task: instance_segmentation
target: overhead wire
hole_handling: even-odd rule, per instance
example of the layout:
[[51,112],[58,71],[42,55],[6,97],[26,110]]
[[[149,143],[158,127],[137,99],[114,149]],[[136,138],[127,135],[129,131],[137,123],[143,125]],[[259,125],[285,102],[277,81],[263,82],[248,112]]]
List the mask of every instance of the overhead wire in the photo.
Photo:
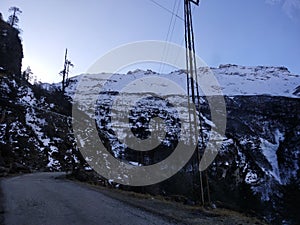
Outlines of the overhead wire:
[[6,98],[0,97],[0,101],[5,101],[10,103],[11,104],[27,107],[30,107],[39,111],[47,112],[48,113],[64,118],[71,120],[72,118],[72,117],[65,115],[45,109],[35,106],[31,105],[27,103],[18,102],[14,102],[12,103],[10,99]]
[[[174,3],[172,11],[172,15],[169,25],[166,38],[163,50],[163,54],[162,54],[161,58],[160,62],[161,60],[159,71],[160,74],[163,71],[164,67],[165,64],[163,63],[164,61],[165,56],[167,56],[166,52],[167,50],[167,44],[169,41],[169,36],[171,31],[171,29],[173,33],[176,21],[176,16],[175,19],[174,18],[174,14],[176,14],[174,12],[176,8],[176,3],[177,5],[178,0],[175,0]],[[171,37],[170,39],[172,38],[172,34],[171,33]],[[180,4],[178,4],[177,9],[179,5]],[[173,22],[173,18],[174,20],[174,24]],[[173,25],[172,27],[172,23]]]
[[[175,16],[175,21],[174,21],[171,33],[170,39],[172,39],[172,35],[173,37],[175,27],[176,21],[177,18]],[[177,10],[176,9],[176,14],[178,14],[180,5],[180,1],[178,1]]]
[[[174,31],[177,20],[176,16],[175,18],[174,16],[174,21],[170,35],[169,40],[166,41],[169,42],[173,39],[172,38],[174,33]],[[178,1],[176,12],[176,14],[178,14],[180,6],[180,1]],[[169,51],[169,49],[167,48],[165,53],[166,57],[168,57]],[[163,70],[165,65],[166,64],[163,64]]]
[[153,3],[159,7],[163,9],[169,13],[174,14],[174,16],[175,16],[179,19],[183,21],[185,20],[180,16],[177,14],[176,14],[169,9],[159,3],[154,0],[148,0]]
[[[171,10],[154,0],[148,0],[160,8],[171,14],[172,16],[169,26],[167,35],[166,42],[168,42],[169,31],[173,18],[174,17],[175,17],[175,21],[171,32],[171,39],[174,31],[176,20],[177,18],[181,20],[183,22],[185,21],[183,17],[179,16],[178,14],[180,3],[180,1],[178,1],[178,4],[176,12],[174,12],[174,7],[173,5],[173,10]],[[160,64],[159,73],[161,73],[164,67],[164,65]],[[184,44],[184,38],[183,36],[181,42],[180,46],[184,47],[183,42]],[[165,45],[163,53],[164,51],[161,62],[162,60],[163,62],[163,58],[165,54],[165,50],[166,46]],[[195,10],[196,6],[194,5],[192,8],[192,13]],[[180,51],[176,57],[175,63],[178,59]],[[201,0],[199,3],[199,7],[201,4]]]

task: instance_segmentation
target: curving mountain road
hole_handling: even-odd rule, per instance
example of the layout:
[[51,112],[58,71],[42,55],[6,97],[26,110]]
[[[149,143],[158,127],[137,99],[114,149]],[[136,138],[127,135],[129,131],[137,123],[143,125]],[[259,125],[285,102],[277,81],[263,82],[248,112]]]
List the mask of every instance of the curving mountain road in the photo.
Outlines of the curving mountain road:
[[6,225],[54,225],[66,225],[70,224],[75,225],[91,224],[104,225],[158,225],[164,225],[173,224],[157,216],[126,204],[117,200],[111,198],[99,192],[62,179],[54,179],[63,173],[36,173],[10,178],[4,179],[1,184],[4,197],[4,220]]

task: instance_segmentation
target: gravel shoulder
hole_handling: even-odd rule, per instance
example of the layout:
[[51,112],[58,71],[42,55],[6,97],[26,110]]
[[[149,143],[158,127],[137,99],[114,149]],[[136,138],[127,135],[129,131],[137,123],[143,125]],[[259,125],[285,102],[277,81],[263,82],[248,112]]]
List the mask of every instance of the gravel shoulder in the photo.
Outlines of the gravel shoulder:
[[116,199],[120,201],[151,213],[158,215],[167,219],[175,221],[179,224],[194,225],[203,225],[201,224],[210,225],[236,225],[250,225],[248,224],[266,225],[267,223],[263,222],[257,218],[244,215],[244,214],[229,210],[225,209],[206,209],[202,207],[198,206],[190,206],[175,202],[166,200],[161,197],[142,194],[103,187],[80,182],[71,180],[70,182],[75,182],[82,186],[96,190],[112,198]]

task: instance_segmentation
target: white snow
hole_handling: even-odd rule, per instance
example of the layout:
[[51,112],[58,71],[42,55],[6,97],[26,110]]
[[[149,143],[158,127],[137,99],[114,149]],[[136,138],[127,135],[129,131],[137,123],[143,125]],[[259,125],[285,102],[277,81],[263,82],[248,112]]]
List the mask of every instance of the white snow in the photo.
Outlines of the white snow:
[[267,140],[260,138],[261,144],[260,146],[262,150],[262,152],[265,156],[266,158],[269,162],[272,167],[272,170],[268,172],[281,184],[282,182],[280,176],[279,170],[278,161],[276,153],[278,149],[279,145],[279,141],[283,139],[284,135],[277,129],[274,135],[275,139],[275,144],[272,143]]
[[17,84],[15,80],[11,80],[11,82],[13,86],[13,87],[17,87]]
[[[60,162],[58,160],[54,159],[52,155],[54,152],[58,152],[58,148],[56,146],[52,146],[51,144],[50,149],[48,152],[48,161],[49,161],[47,165],[48,168],[51,168],[59,170],[61,167]],[[49,143],[48,144],[49,146]]]
[[60,168],[60,164],[59,161],[54,159],[49,155],[48,157],[48,161],[49,161],[47,165],[48,168],[52,168],[59,169]]
[[1,89],[2,87],[4,92],[5,91],[7,93],[11,93],[11,91],[7,83],[2,83],[1,85]]
[[246,174],[245,181],[246,183],[251,184],[257,182],[258,178],[257,174],[252,171],[250,171]]
[[50,140],[49,138],[46,138],[42,139],[44,146],[49,146]]
[[37,105],[36,104],[36,99],[33,92],[32,91],[29,87],[21,87],[17,90],[19,90],[19,97],[20,95],[19,101],[20,103],[25,104],[31,106]]
[[83,168],[85,169],[83,170],[88,171],[92,171],[93,169],[91,167],[87,166]]
[[210,126],[212,127],[216,127],[214,123],[210,120],[209,120],[202,114],[201,113],[201,118],[203,118],[205,123]]
[[128,163],[134,166],[140,166],[142,165],[137,162],[129,161]]
[[51,154],[54,152],[58,152],[58,148],[57,147],[52,145],[51,147],[50,145]]
[[[220,86],[213,84],[204,84],[207,85],[211,85],[212,89],[221,90],[223,94],[228,96],[247,95],[269,95],[274,96],[299,97],[293,94],[293,93],[300,84],[300,76],[290,73],[285,67],[252,66],[220,65],[220,68],[210,68],[211,76],[215,76]],[[104,73],[91,75],[81,75],[71,78],[72,82],[66,89],[66,91],[69,96],[73,96],[79,81],[82,80],[81,87],[86,88],[92,93],[103,91],[120,91],[128,93],[145,93],[152,89],[157,94],[163,93],[164,95],[179,94],[178,88],[186,92],[186,75],[182,69],[168,74],[158,74],[140,70],[135,71],[127,74],[115,74],[113,75]],[[208,75],[208,68],[198,68],[198,75]],[[60,86],[60,84],[52,84],[56,87]]]
[[232,66],[223,68],[222,66],[217,69],[213,69],[214,73],[218,80],[222,88],[223,93],[226,95],[263,95],[261,94],[275,96],[297,97],[292,94],[296,88],[296,87],[300,85],[300,76],[291,74],[288,70],[280,67],[254,67]]
[[4,137],[5,137],[5,130],[7,126],[7,124],[0,124],[0,143],[5,144],[6,144],[6,141]]
[[46,123],[45,119],[42,118],[42,119],[38,117],[34,109],[35,108],[27,108],[27,111],[25,116],[26,122],[27,125],[30,126],[37,136],[40,141],[42,142],[45,147],[49,146],[50,140],[49,138],[45,136],[44,132],[42,131],[42,127],[46,125]]

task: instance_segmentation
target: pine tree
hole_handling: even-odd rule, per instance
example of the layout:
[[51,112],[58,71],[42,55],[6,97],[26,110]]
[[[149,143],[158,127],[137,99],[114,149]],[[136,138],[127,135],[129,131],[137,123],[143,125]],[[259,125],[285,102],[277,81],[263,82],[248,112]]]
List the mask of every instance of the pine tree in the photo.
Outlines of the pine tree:
[[32,79],[32,75],[33,73],[30,67],[28,66],[24,72],[23,73],[23,78],[28,81],[30,81]]
[[19,20],[18,15],[22,13],[22,12],[19,8],[14,6],[15,7],[10,7],[9,10],[9,12],[13,13],[9,16],[8,21],[8,23],[13,27],[18,27],[18,24]]
[[62,83],[62,93],[65,93],[65,89],[69,84],[69,80],[68,76],[69,74],[70,66],[73,67],[74,67],[74,66],[71,61],[67,59],[67,55],[68,51],[66,48],[65,56],[64,69],[58,74],[62,75],[63,78]]

